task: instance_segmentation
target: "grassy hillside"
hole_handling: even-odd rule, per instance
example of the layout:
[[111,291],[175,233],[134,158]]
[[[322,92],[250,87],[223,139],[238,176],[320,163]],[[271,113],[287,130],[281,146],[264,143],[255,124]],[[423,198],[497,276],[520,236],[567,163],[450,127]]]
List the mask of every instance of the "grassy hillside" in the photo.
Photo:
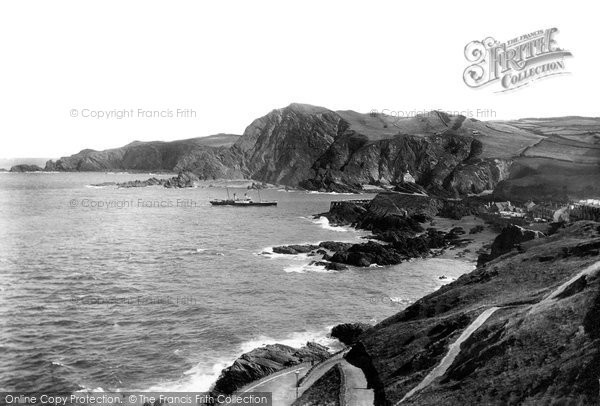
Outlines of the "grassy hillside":
[[[461,345],[459,354],[444,374],[403,403],[409,405],[437,405],[478,404],[501,405],[524,404],[597,404],[600,355],[600,267],[597,267],[600,243],[600,224],[581,221],[563,230],[556,235],[523,243],[520,249],[504,255],[432,293],[363,334],[348,356],[348,360],[363,368],[376,392],[377,404],[396,404],[430,372],[444,357],[450,344],[485,310],[496,306],[501,308]],[[589,269],[596,269],[587,274],[579,273]]]

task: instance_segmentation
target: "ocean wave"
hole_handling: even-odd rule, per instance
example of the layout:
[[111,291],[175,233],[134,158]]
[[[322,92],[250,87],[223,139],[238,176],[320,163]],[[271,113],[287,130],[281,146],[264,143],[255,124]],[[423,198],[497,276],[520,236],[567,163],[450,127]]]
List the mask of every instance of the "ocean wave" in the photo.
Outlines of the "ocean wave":
[[238,357],[255,349],[272,344],[282,344],[295,348],[299,348],[307,344],[307,342],[315,342],[329,348],[330,353],[334,353],[342,349],[343,345],[336,339],[331,338],[329,334],[333,326],[326,326],[324,329],[316,331],[295,332],[282,337],[274,337],[261,334],[251,339],[240,344],[238,353],[231,357],[227,358],[222,358],[208,367],[201,362],[183,373],[184,377],[180,380],[155,384],[144,390],[152,392],[206,391],[210,390],[211,386],[217,381],[223,369],[231,365]]
[[329,220],[325,217],[322,216],[317,219],[313,219],[312,221],[313,223],[321,226],[321,228],[332,231],[341,232],[347,232],[353,230],[349,227],[339,226],[334,226],[330,225]]
[[183,372],[184,378],[177,381],[167,382],[154,385],[144,390],[151,392],[188,392],[209,391],[211,387],[216,381],[220,375],[222,370],[233,363],[235,359],[224,359],[215,363],[210,367],[199,364]]
[[305,273],[309,272],[328,273],[335,273],[336,271],[327,269],[322,265],[317,265],[309,263],[310,264],[292,265],[288,266],[283,270],[288,273]]
[[[86,188],[99,189],[103,189],[107,187],[109,185],[93,185],[89,184],[91,185],[85,185]],[[112,186],[114,186],[113,184]]]
[[[267,247],[263,249],[258,253],[254,255],[263,256],[270,259],[285,259],[299,261],[306,261],[313,257],[309,256],[308,253],[286,254],[276,253],[273,251],[274,247]],[[304,243],[294,244],[292,245],[318,245],[322,242],[308,242]]]
[[249,352],[257,348],[272,344],[283,344],[295,348],[299,348],[307,344],[307,342],[315,342],[321,345],[328,347],[331,352],[334,352],[342,348],[342,344],[336,339],[330,337],[330,332],[333,326],[327,326],[323,330],[314,331],[294,332],[282,337],[273,337],[265,335],[260,335],[252,339],[241,344],[240,348],[241,354]]

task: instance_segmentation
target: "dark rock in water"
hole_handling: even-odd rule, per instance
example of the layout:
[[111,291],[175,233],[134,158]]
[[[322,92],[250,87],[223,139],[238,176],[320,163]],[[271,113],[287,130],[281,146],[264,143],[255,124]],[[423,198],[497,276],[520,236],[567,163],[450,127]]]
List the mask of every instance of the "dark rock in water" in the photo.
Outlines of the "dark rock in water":
[[341,271],[349,269],[346,265],[338,263],[332,262],[320,261],[316,261],[318,262],[314,262],[314,265],[320,266],[324,266],[327,270]]
[[391,246],[384,245],[371,241],[365,243],[352,245],[347,251],[336,252],[331,258],[331,262],[336,262],[343,263],[360,267],[366,267],[372,264],[385,265],[391,265],[400,263],[405,258],[396,250]]
[[337,206],[331,207],[329,212],[319,215],[327,218],[331,224],[340,226],[349,225],[354,226],[363,218],[367,211],[364,205],[350,202],[345,202],[345,203]]
[[349,268],[347,266],[342,264],[333,262],[330,262],[325,265],[326,269],[330,270],[341,271],[346,270]]
[[93,184],[90,186],[101,187],[108,186],[112,186],[117,185],[117,182],[102,182],[97,184]]
[[330,355],[326,348],[310,341],[307,345],[298,349],[280,344],[268,345],[253,350],[240,356],[232,365],[222,371],[218,379],[213,388],[213,392],[226,394],[230,394],[250,383],[254,381],[281,370],[304,362],[319,362],[327,359]]
[[510,251],[521,243],[535,239],[545,237],[545,235],[539,231],[529,230],[516,225],[509,225],[503,229],[499,235],[495,239],[491,246],[491,252],[488,254],[481,254],[478,258],[478,266],[490,261]]
[[159,179],[154,177],[146,180],[137,180],[120,183],[117,183],[117,187],[122,188],[129,188],[162,185],[167,188],[182,188],[193,187],[201,180],[193,172],[179,172],[178,176],[167,179]]
[[333,327],[331,333],[331,337],[338,339],[341,342],[349,346],[354,345],[357,341],[360,335],[373,326],[365,323],[343,323],[345,324],[340,324]]
[[36,165],[19,164],[21,165],[16,165],[11,167],[9,172],[37,172],[45,170]]
[[[373,237],[390,244],[382,244],[372,241],[365,243],[351,244],[348,248],[347,244],[340,245],[332,256],[324,256],[325,260],[361,267],[366,267],[373,264],[384,265],[394,265],[410,258],[426,257],[430,254],[431,250],[455,246],[459,247],[467,244],[471,240],[460,239],[458,235],[452,232],[446,233],[439,231],[434,228],[429,228],[426,233],[415,237],[407,236],[406,232],[397,232],[389,230]],[[462,229],[457,229],[453,232],[460,233]]]
[[163,184],[166,180],[162,179],[152,178],[149,179],[144,181],[138,180],[129,181],[115,184],[120,188],[126,188],[145,187],[150,186],[159,185]]
[[346,250],[352,246],[353,245],[352,243],[348,243],[332,241],[326,241],[320,243],[319,246],[320,247],[330,251],[335,251]]
[[171,178],[167,180],[163,183],[164,187],[169,188],[179,188],[194,187],[200,180],[198,176],[191,172],[179,172],[178,176]]
[[273,247],[273,252],[276,253],[281,254],[296,255],[302,253],[308,253],[319,248],[319,246],[315,245],[290,245],[284,246]]

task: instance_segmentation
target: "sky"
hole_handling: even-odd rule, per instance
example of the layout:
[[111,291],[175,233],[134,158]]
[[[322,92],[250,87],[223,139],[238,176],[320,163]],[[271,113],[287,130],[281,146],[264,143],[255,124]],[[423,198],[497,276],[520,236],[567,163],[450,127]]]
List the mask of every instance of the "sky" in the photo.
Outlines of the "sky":
[[[492,119],[572,115],[599,116],[597,96],[600,92],[598,38],[595,26],[599,8],[594,2],[534,1],[470,2],[426,1],[226,1],[40,1],[0,1],[0,158],[31,157],[57,158],[90,148],[98,150],[121,146],[136,140],[173,140],[223,133],[241,134],[254,119],[294,102],[318,105],[337,110],[409,112],[436,109],[473,112],[490,110]],[[567,74],[545,79],[513,92],[496,93],[490,88],[471,89],[463,82],[463,72],[468,65],[463,52],[467,43],[490,36],[502,42],[550,26],[560,29],[555,38],[559,46],[572,52],[573,57],[565,59]],[[131,117],[115,118],[127,110]]]

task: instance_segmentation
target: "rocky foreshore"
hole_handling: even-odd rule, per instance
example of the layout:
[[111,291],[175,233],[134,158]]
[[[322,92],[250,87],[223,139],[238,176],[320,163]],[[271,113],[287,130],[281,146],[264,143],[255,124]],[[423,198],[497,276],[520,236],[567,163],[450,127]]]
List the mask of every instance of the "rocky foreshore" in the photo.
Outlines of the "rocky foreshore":
[[463,246],[469,243],[469,239],[460,237],[466,232],[460,227],[456,227],[448,232],[439,231],[434,228],[430,228],[423,234],[413,237],[408,237],[401,231],[396,232],[392,231],[372,235],[370,238],[381,242],[371,241],[357,244],[332,241],[323,242],[316,245],[295,245],[274,247],[273,252],[283,254],[295,255],[301,253],[306,253],[312,257],[321,256],[320,260],[313,261],[312,265],[323,266],[331,270],[343,270],[348,265],[359,267],[368,267],[372,265],[394,265],[413,258],[423,258],[432,254],[432,250]]
[[[333,225],[345,225],[372,231],[367,242],[355,243],[328,241],[317,244],[293,245],[274,247],[272,252],[291,255],[305,254],[316,259],[311,263],[332,270],[344,270],[348,265],[359,267],[394,265],[411,259],[439,255],[447,251],[468,246],[474,239],[457,221],[457,225],[444,230],[434,227],[436,217],[440,214],[459,219],[464,215],[476,213],[483,205],[433,197],[421,193],[409,194],[405,192],[389,191],[378,193],[369,204],[355,203],[351,201],[333,206],[329,212],[316,215],[326,217]],[[485,227],[480,224],[474,233],[481,232]]]
[[226,394],[230,394],[240,389],[250,383],[287,368],[303,363],[317,363],[326,359],[331,355],[326,347],[313,342],[309,342],[301,348],[295,348],[280,344],[267,345],[253,350],[240,356],[233,364],[222,371],[220,376],[212,388],[212,392]]

